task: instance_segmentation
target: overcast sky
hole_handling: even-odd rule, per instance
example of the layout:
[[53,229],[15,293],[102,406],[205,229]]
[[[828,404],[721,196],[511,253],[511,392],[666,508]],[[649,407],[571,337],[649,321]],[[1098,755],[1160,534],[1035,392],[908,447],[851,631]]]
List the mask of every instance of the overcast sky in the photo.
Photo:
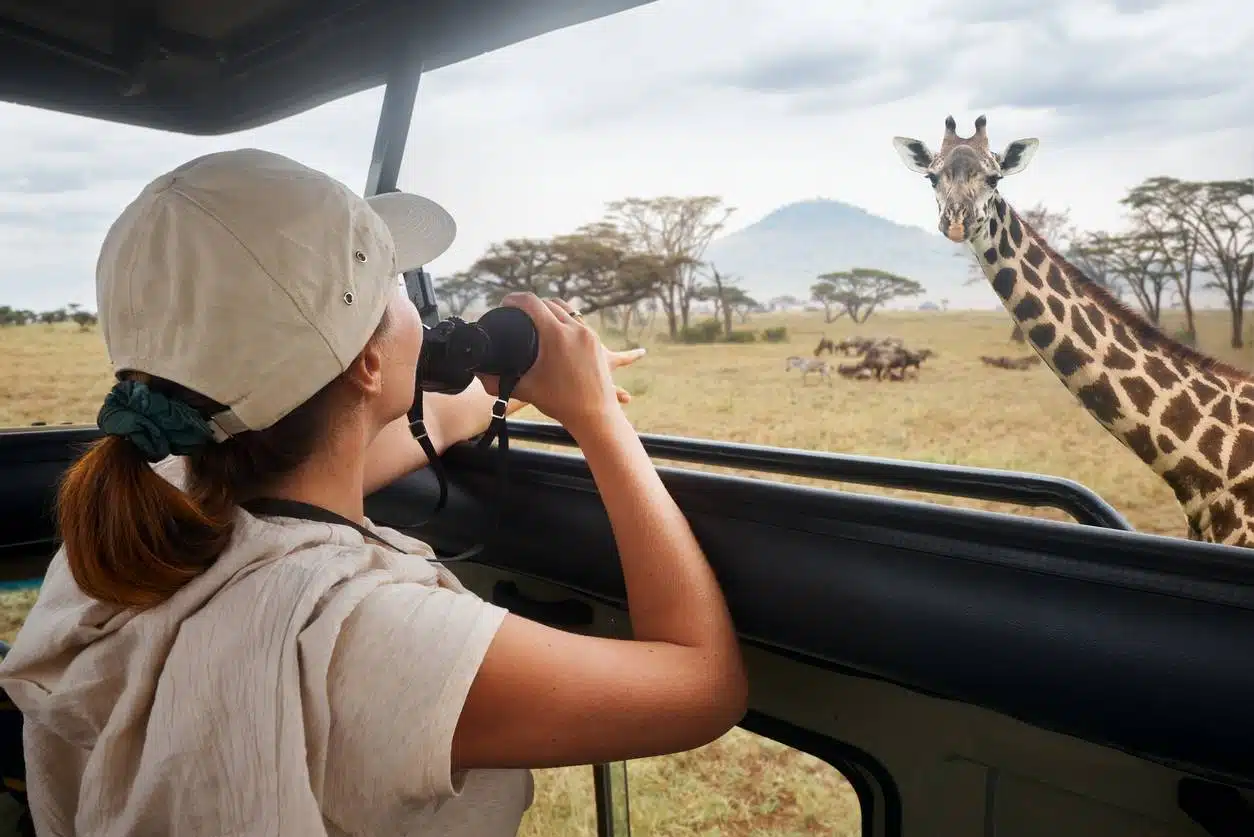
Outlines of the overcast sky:
[[[1030,169],[1003,184],[1003,194],[1023,208],[1039,200],[1071,212],[1087,229],[1120,225],[1119,198],[1140,179],[1160,174],[1199,179],[1254,175],[1254,13],[1240,0],[1036,2],[1032,0],[850,0],[660,0],[646,7],[550,34],[427,75],[422,83],[401,185],[443,202],[459,222],[458,242],[430,268],[437,275],[467,266],[492,241],[512,236],[557,234],[599,217],[606,201],[629,195],[718,194],[737,209],[732,227],[746,226],[783,203],[817,197],[840,199],[900,222],[935,230],[935,205],[923,178],[904,169],[890,143],[893,135],[916,136],[936,148],[949,112],[967,135],[977,114],[987,113],[994,147],[1028,135],[1042,140]],[[155,175],[207,150],[260,146],[320,167],[358,189],[363,187],[382,90],[373,90],[254,131],[219,138],[192,138],[100,123],[0,103],[0,303],[42,309],[74,301],[95,309],[94,265],[102,235],[121,208]]]

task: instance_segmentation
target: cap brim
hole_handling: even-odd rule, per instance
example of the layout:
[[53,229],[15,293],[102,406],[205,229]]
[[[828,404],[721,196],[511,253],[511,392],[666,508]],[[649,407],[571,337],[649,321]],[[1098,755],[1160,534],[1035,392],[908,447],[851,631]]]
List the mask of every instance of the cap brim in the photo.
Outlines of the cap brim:
[[423,267],[446,252],[456,238],[456,224],[450,213],[434,201],[419,195],[403,192],[387,192],[370,197],[366,201],[384,221],[391,232],[395,246],[398,270],[404,272]]

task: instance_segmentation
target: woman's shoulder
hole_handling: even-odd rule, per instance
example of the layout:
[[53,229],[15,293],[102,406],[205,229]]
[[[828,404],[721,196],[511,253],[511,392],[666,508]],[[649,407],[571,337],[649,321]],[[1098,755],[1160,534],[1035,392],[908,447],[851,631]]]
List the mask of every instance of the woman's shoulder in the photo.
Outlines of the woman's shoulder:
[[[394,529],[367,522],[369,530],[378,533],[382,543],[367,538],[349,526],[278,515],[257,515],[241,509],[237,512],[235,536],[208,574],[225,583],[228,577],[260,571],[303,577],[310,581],[368,572],[385,571],[397,580],[460,588],[453,576],[434,563],[436,556],[428,544]],[[181,490],[187,488],[187,468],[185,457],[171,456],[152,465],[155,472]]]
[[250,596],[263,589],[291,602],[320,600],[355,581],[373,587],[382,584],[406,584],[430,587],[452,586],[463,593],[461,586],[447,583],[440,568],[432,562],[433,553],[425,543],[393,533],[394,537],[386,539],[401,551],[370,539],[348,526],[281,516],[255,515],[240,508],[236,522],[236,534],[218,562],[223,565],[216,582],[223,594],[228,588],[239,587],[241,595]]

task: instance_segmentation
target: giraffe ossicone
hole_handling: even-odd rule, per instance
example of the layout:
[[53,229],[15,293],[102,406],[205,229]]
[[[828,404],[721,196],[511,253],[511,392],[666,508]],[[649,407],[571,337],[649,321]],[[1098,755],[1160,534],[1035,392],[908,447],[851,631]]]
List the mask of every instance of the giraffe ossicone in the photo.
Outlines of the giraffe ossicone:
[[916,138],[894,137],[892,143],[908,169],[927,177],[937,202],[939,231],[952,241],[969,245],[997,295],[1039,356],[1099,424],[1134,453],[1168,484],[1184,511],[1190,538],[1254,549],[1254,376],[1173,340],[1062,257],[999,193],[1000,180],[1024,170],[1037,151],[1038,138],[1012,140],[1000,154],[990,150],[985,116],[979,116],[972,136],[958,137],[956,120],[949,115],[938,152]]

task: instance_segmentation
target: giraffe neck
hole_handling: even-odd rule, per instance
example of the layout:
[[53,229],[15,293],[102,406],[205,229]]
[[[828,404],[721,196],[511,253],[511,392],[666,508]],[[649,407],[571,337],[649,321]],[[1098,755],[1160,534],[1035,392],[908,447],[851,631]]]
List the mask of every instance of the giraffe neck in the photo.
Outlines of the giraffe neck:
[[1170,485],[1186,515],[1193,538],[1254,547],[1254,379],[1205,357],[1167,337],[1069,264],[998,195],[991,205],[988,224],[971,241],[971,247],[999,298],[1036,352],[1096,420]]

